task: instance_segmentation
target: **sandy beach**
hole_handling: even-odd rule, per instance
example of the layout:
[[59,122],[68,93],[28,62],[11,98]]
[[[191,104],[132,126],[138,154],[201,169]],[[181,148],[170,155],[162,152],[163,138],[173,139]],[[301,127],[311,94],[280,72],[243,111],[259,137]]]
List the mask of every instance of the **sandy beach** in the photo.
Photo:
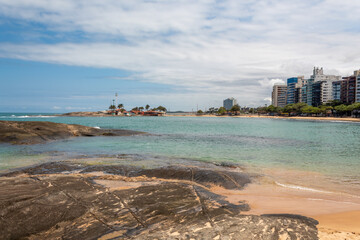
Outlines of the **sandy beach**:
[[[319,221],[318,229],[319,233],[319,238],[323,240],[330,240],[345,239],[356,240],[360,239],[360,199],[358,187],[351,189],[343,189],[342,185],[327,182],[325,177],[317,173],[295,171],[278,169],[277,171],[267,171],[265,177],[260,178],[255,182],[248,185],[242,191],[233,190],[229,190],[216,186],[212,188],[213,192],[227,197],[226,199],[232,203],[236,203],[240,201],[246,201],[249,205],[251,209],[248,213],[257,215],[278,213],[276,214],[297,214],[310,217]],[[277,180],[288,184],[282,184],[275,181]]]
[[201,115],[193,114],[178,114],[174,115],[170,113],[165,116],[172,117],[222,117],[243,118],[258,118],[279,119],[292,119],[299,120],[320,121],[334,121],[355,122],[360,122],[360,118],[353,118],[349,117],[345,118],[329,117],[309,117],[295,116],[291,117],[279,116],[272,116],[262,115],[252,114],[236,115],[232,116],[224,115],[219,116],[215,115],[205,114]]

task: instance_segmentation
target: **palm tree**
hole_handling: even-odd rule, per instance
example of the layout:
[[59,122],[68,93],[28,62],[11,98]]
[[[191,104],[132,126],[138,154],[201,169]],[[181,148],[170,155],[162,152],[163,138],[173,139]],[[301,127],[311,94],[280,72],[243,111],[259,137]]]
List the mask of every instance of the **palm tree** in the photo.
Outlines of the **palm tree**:
[[167,110],[165,107],[161,106],[160,106],[156,108],[157,110],[161,111],[166,112]]
[[139,107],[139,110],[142,111],[143,111],[144,107]]
[[146,111],[147,110],[151,107],[147,104],[146,106],[145,106]]
[[118,108],[121,109],[125,106],[122,104],[118,104]]

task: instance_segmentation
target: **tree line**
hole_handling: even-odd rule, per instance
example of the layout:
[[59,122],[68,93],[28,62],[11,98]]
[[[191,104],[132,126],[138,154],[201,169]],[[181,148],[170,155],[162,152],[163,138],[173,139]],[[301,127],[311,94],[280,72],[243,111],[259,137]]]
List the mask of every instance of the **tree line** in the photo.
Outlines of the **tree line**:
[[298,115],[308,115],[341,116],[356,116],[356,117],[360,115],[360,103],[348,104],[344,104],[339,101],[335,100],[317,107],[307,105],[306,103],[289,104],[284,107],[276,107],[272,105],[265,107],[259,107],[257,110],[258,113],[263,113],[283,115],[289,115],[293,116]]
[[[150,105],[147,104],[144,109],[144,107],[140,106],[142,107],[135,107],[131,110],[134,111],[143,111],[145,108],[147,111],[151,110],[152,111],[161,111],[165,112],[168,110],[165,107],[161,106],[159,106],[155,108],[150,108]],[[123,104],[118,104],[117,108],[120,109],[121,112],[125,111],[124,106]],[[110,111],[111,110],[115,110],[116,108],[116,106],[112,104],[112,105],[109,106]]]

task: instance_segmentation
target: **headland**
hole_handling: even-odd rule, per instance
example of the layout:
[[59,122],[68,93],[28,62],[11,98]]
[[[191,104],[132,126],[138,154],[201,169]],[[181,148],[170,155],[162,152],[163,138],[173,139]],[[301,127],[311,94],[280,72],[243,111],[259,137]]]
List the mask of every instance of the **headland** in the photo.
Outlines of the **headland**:
[[67,138],[83,136],[85,137],[98,136],[126,136],[138,134],[144,134],[144,133],[135,131],[127,130],[101,129],[79,125],[58,123],[41,121],[0,121],[0,143],[21,144],[36,144],[43,143],[54,140],[67,139]]

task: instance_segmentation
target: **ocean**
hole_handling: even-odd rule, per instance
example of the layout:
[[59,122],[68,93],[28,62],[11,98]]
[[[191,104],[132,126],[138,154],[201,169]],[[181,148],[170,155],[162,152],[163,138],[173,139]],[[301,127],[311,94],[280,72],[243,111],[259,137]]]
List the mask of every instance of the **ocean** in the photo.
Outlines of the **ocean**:
[[[27,121],[47,121],[72,124],[79,124],[94,127],[116,129],[126,129],[146,132],[151,134],[126,137],[83,137],[51,142],[46,144],[16,146],[7,144],[0,144],[0,171],[7,171],[11,169],[49,161],[56,161],[69,158],[82,158],[98,156],[97,163],[102,163],[102,159],[111,159],[111,164],[116,164],[116,158],[109,158],[113,156],[124,155],[134,156],[131,161],[135,159],[150,159],[153,164],[160,162],[179,162],[185,159],[203,162],[238,164],[246,169],[256,172],[265,173],[282,171],[282,176],[285,171],[294,178],[294,173],[309,173],[309,175],[300,174],[304,179],[296,183],[303,183],[314,181],[312,177],[320,175],[327,181],[350,187],[349,189],[360,185],[360,123],[335,121],[317,121],[282,119],[219,117],[59,117],[43,113],[0,113],[0,120]],[[360,196],[360,192],[354,194]]]

